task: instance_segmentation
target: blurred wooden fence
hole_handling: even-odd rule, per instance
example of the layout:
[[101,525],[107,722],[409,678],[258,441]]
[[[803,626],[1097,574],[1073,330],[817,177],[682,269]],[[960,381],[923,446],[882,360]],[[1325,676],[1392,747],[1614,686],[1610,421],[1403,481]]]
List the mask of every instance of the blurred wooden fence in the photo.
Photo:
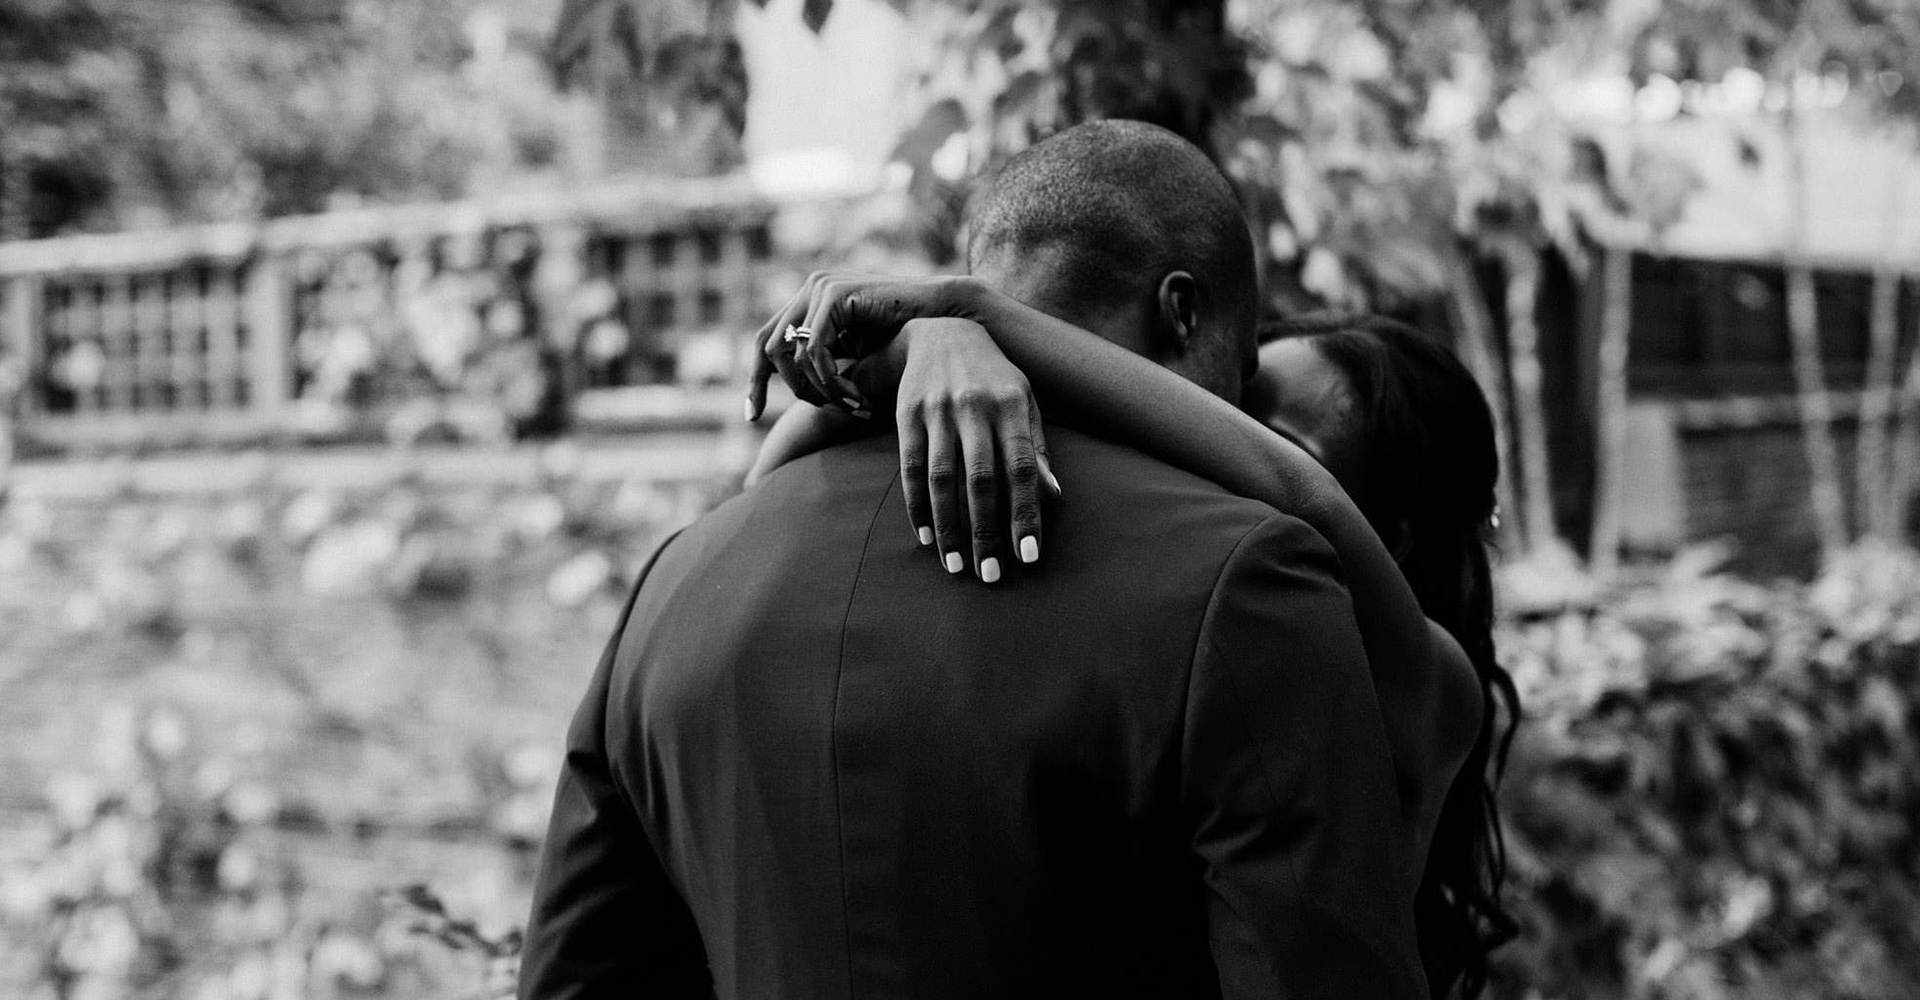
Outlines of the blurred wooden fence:
[[13,405],[22,439],[53,448],[372,434],[410,403],[473,404],[521,427],[587,414],[698,409],[699,387],[734,381],[740,341],[761,315],[760,271],[770,255],[770,207],[738,182],[631,179],[597,186],[458,203],[361,209],[266,221],[0,244],[0,362],[18,394]]

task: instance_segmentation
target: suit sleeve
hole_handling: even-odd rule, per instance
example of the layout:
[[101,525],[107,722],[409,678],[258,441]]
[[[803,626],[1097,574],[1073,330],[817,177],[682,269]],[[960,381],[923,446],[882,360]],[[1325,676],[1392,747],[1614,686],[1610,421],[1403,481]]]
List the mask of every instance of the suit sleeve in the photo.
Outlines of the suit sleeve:
[[608,692],[633,601],[631,596],[620,627],[609,641],[567,735],[565,756],[542,854],[522,956],[518,993],[520,1000],[588,1000],[605,997],[709,998],[713,992],[704,950],[694,918],[668,877],[637,815],[611,773],[606,746]]
[[1323,538],[1298,519],[1275,514],[1246,534],[1221,570],[1198,640],[1188,686],[1182,765],[1183,795],[1206,884],[1209,938],[1224,997],[1424,998],[1427,994],[1412,928],[1412,901],[1403,890],[1401,816],[1382,717],[1337,558]]

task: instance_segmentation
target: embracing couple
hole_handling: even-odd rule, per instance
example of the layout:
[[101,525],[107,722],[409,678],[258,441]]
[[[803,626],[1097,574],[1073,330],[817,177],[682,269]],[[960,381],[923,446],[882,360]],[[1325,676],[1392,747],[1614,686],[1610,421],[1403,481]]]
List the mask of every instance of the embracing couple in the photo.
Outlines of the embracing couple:
[[904,281],[816,275],[760,332],[766,360],[748,403],[755,417],[776,371],[802,399],[770,434],[750,487],[662,545],[644,569],[571,727],[522,962],[522,998],[1441,997],[1480,990],[1488,950],[1513,932],[1497,895],[1503,866],[1490,784],[1514,710],[1511,682],[1493,661],[1486,548],[1497,468],[1489,409],[1462,366],[1418,331],[1381,319],[1259,326],[1254,248],[1230,184],[1199,150],[1165,130],[1109,120],[1071,128],[1019,154],[974,198],[965,276]]

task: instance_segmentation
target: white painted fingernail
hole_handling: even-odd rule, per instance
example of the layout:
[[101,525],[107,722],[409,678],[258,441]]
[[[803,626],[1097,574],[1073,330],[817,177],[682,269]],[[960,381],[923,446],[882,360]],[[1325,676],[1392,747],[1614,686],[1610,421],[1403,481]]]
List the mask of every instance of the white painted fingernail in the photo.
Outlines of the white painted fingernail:
[[951,574],[959,574],[964,568],[964,561],[961,555],[955,551],[945,556],[945,564],[947,571]]
[[1059,482],[1056,477],[1049,468],[1043,466],[1042,470],[1051,489],[1057,497],[1062,492]]
[[925,546],[931,545],[933,541],[933,533],[931,529],[926,527],[920,527],[917,532],[918,539],[920,545]]
[[840,402],[845,408],[851,411],[860,410],[866,408],[859,400],[849,396],[840,396]]
[[997,582],[1000,578],[1000,568],[997,558],[990,557],[981,561],[979,566],[980,576],[983,582],[990,584]]
[[755,421],[756,415],[752,399],[743,400],[743,417],[745,421],[750,423]]
[[1032,536],[1024,536],[1019,543],[1019,550],[1020,558],[1023,563],[1035,563],[1039,556],[1039,545],[1037,539]]

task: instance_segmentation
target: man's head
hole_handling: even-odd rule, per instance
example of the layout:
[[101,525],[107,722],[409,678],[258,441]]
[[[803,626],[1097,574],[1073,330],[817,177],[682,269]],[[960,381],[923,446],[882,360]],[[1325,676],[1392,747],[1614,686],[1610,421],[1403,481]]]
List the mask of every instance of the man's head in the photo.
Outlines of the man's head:
[[977,198],[969,216],[968,270],[1008,294],[1107,337],[1232,401],[1256,363],[1255,324],[1258,292],[1251,236],[1229,182],[1200,150],[1166,129],[1136,121],[1106,120],[1082,124],[1045,139],[1012,158]]

